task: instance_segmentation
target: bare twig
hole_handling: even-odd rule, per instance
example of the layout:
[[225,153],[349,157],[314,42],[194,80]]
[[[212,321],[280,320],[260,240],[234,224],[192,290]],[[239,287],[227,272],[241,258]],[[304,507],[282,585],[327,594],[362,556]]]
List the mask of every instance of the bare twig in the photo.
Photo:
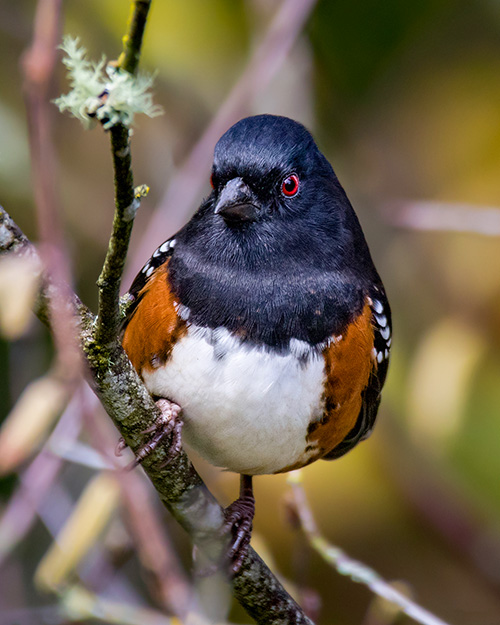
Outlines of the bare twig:
[[[38,228],[41,244],[41,255],[45,270],[49,276],[54,290],[60,291],[60,298],[64,299],[71,283],[70,262],[65,246],[60,213],[59,200],[56,190],[56,172],[52,134],[52,111],[48,96],[57,58],[57,47],[60,36],[60,29],[62,0],[38,0],[33,40],[23,59],[26,104],[27,110],[33,181]],[[50,315],[54,320],[54,338],[57,349],[58,371],[67,381],[75,381],[79,373],[80,365],[75,329],[72,323],[72,318],[63,307],[58,306],[57,296],[51,305]]]
[[80,423],[74,401],[67,408],[45,446],[23,473],[20,480],[21,484],[11,497],[0,520],[0,566],[7,557],[30,530],[37,517],[39,507],[58,475],[64,462],[47,451],[55,440],[62,439],[67,443],[77,437],[80,430]]
[[447,625],[444,621],[429,612],[411,600],[387,582],[375,571],[365,564],[350,557],[339,548],[330,544],[320,533],[307,500],[303,487],[301,474],[300,470],[290,473],[288,481],[292,488],[294,507],[301,526],[311,546],[324,560],[335,568],[339,574],[347,576],[353,581],[365,585],[378,596],[397,605],[401,611],[423,625]]
[[415,230],[432,231],[461,232],[479,234],[486,236],[500,236],[500,209],[496,207],[477,206],[444,202],[418,201],[402,201],[392,203],[386,208],[382,210],[384,216],[389,223],[396,226]]
[[[157,243],[161,243],[164,239],[182,226],[190,215],[203,190],[211,164],[214,145],[222,134],[241,117],[248,112],[252,102],[265,89],[282,65],[301,32],[306,21],[315,5],[317,0],[283,0],[260,43],[256,48],[241,76],[184,163],[177,171],[171,180],[131,260],[131,267],[136,268],[143,263]],[[133,278],[133,274],[125,276],[128,284]]]
[[132,536],[137,547],[138,555],[153,584],[154,590],[164,607],[174,614],[183,618],[193,606],[192,591],[170,542],[158,518],[145,484],[137,472],[123,472],[117,462],[116,456],[111,457],[106,453],[115,446],[115,438],[110,430],[111,426],[97,417],[96,410],[98,402],[94,397],[88,397],[89,403],[87,414],[87,424],[94,444],[107,460],[107,464],[120,471],[116,474],[121,491],[122,502],[126,511]]
[[129,24],[127,32],[123,38],[123,51],[118,60],[117,66],[130,73],[134,74],[137,68],[140,57],[143,36],[151,3],[151,0],[133,0],[130,11]]

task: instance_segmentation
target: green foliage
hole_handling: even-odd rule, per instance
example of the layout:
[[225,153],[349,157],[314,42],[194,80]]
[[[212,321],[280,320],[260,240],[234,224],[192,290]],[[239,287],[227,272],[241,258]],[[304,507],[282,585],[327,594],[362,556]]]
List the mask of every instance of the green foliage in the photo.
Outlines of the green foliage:
[[150,90],[154,78],[146,74],[133,75],[107,64],[104,55],[98,63],[88,60],[85,48],[79,45],[79,39],[65,35],[61,48],[66,55],[63,61],[67,68],[71,88],[70,92],[57,98],[55,102],[61,112],[68,111],[88,128],[95,119],[101,121],[106,130],[120,123],[129,128],[132,126],[135,114],[142,113],[154,118],[162,113],[161,107],[153,103]]

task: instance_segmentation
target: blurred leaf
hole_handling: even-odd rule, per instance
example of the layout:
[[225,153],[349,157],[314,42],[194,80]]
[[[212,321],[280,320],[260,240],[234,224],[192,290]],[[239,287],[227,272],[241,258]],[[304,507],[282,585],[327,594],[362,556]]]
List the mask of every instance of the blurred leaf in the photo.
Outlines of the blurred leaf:
[[27,386],[3,424],[0,430],[0,475],[11,471],[31,454],[35,448],[43,443],[50,429],[63,410],[68,399],[67,387],[58,379],[52,375],[47,375],[33,382]]
[[63,584],[96,542],[109,521],[118,503],[120,490],[119,486],[113,476],[108,473],[100,473],[89,482],[62,529],[37,568],[35,575],[35,583],[43,589],[50,590],[58,587]]
[[0,150],[0,181],[2,188],[8,187],[9,193],[15,196],[22,197],[29,196],[31,190],[29,185],[26,184],[26,174],[29,167],[29,151],[27,146],[25,130],[19,114],[0,100],[0,137],[2,137],[2,150]]
[[458,432],[465,414],[465,407],[473,374],[486,348],[485,340],[478,331],[452,318],[448,318],[439,322],[428,331],[417,350],[410,375],[410,386],[408,398],[408,412],[410,433],[424,446],[430,445],[441,448]]
[[7,339],[14,340],[23,334],[32,318],[32,309],[38,289],[39,279],[38,265],[29,257],[14,257],[8,256],[0,259],[0,331]]
[[175,617],[169,618],[159,613],[141,606],[106,599],[92,593],[80,586],[73,586],[62,595],[62,606],[69,619],[77,621],[95,620],[110,624],[127,625],[170,625],[181,625],[181,621]]

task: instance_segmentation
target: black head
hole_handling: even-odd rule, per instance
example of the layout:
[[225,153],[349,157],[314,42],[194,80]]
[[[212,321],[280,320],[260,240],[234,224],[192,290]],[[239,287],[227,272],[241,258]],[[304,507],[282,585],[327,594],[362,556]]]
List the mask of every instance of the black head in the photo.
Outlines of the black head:
[[221,138],[215,147],[212,180],[214,191],[215,213],[223,218],[230,227],[238,227],[253,222],[284,219],[299,215],[313,203],[322,183],[336,181],[333,169],[317,147],[311,134],[299,123],[285,117],[266,115],[259,115],[241,120],[229,129]]
[[347,265],[359,265],[360,256],[369,257],[363,235],[351,205],[330,164],[318,148],[311,134],[302,124],[285,117],[264,114],[243,119],[231,127],[216,144],[211,178],[213,190],[187,228],[186,236],[198,249],[206,261],[229,266],[239,265],[250,269],[272,265],[275,270],[281,265],[289,271],[291,258],[303,258],[307,256],[315,267],[332,269]]

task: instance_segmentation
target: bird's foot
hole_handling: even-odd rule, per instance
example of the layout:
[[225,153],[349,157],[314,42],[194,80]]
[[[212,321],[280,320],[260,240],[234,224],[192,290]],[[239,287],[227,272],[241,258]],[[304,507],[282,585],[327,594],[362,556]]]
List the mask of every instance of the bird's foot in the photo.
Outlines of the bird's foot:
[[[143,434],[152,434],[150,440],[145,443],[136,451],[135,458],[127,467],[127,469],[133,469],[152,453],[165,438],[172,434],[172,440],[168,450],[166,459],[160,467],[164,467],[174,460],[180,452],[182,445],[182,429],[183,423],[181,417],[181,407],[173,402],[162,398],[155,402],[161,413],[159,417],[152,426],[141,432]],[[120,455],[126,445],[123,438],[120,438],[115,451],[116,455]]]
[[243,475],[241,478],[241,486],[240,497],[224,510],[225,522],[223,528],[224,534],[229,534],[231,539],[227,553],[227,558],[230,562],[230,566],[229,570],[231,575],[238,573],[248,552],[251,538],[252,528],[252,524],[255,512],[255,500],[253,494],[251,482],[251,477]]

